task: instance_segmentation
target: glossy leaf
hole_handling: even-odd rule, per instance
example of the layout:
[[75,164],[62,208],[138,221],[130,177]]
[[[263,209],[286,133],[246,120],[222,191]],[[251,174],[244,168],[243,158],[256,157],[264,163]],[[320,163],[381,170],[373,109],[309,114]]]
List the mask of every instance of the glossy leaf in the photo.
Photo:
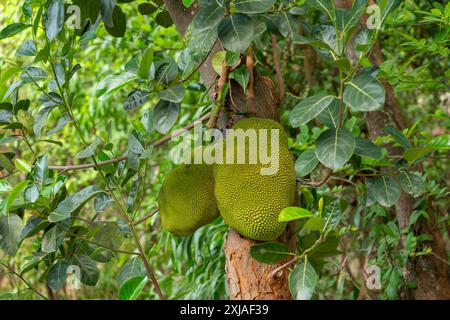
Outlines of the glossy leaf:
[[306,261],[297,265],[294,269],[289,275],[288,282],[290,291],[292,295],[295,300],[309,300],[311,299],[317,284],[318,280],[318,276],[312,265]]
[[351,157],[355,148],[355,140],[351,133],[346,129],[329,129],[320,135],[317,141],[316,155],[320,162],[331,169],[339,169],[343,167]]
[[280,262],[286,258],[289,254],[289,248],[284,244],[276,242],[266,242],[264,243],[257,244],[250,247],[250,254],[254,259],[267,264],[276,264]]
[[361,111],[365,112],[378,110],[384,105],[385,99],[385,92],[384,88],[377,78],[376,78],[363,74],[346,83],[343,97],[343,101],[354,111]]
[[307,123],[316,117],[326,108],[334,101],[335,97],[330,95],[324,93],[307,98],[303,100],[298,104],[294,107],[289,116],[290,124],[295,128]]

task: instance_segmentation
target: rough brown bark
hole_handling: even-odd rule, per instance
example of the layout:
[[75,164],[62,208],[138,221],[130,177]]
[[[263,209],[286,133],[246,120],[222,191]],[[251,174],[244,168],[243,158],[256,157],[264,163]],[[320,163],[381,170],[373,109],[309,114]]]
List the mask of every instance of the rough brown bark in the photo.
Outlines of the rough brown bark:
[[[422,256],[409,259],[404,272],[404,277],[408,281],[416,284],[417,288],[413,289],[403,288],[401,295],[403,299],[450,299],[450,287],[449,268],[445,261],[447,258],[444,242],[438,228],[435,223],[435,219],[433,210],[429,211],[430,221],[420,220],[417,225],[415,231],[417,235],[426,233],[432,235],[433,240],[420,244],[421,247],[428,246],[432,248],[434,255]],[[385,135],[383,129],[389,126],[394,127],[400,130],[404,128],[404,122],[393,89],[389,84],[385,83],[386,95],[386,100],[384,108],[380,111],[366,113],[366,122],[369,133],[372,139],[380,135]],[[402,191],[399,201],[395,206],[397,220],[400,230],[408,229],[410,216],[413,210],[413,204],[417,200]],[[391,146],[387,146],[392,155],[402,155],[402,150],[396,149]],[[381,59],[376,50],[375,55],[377,59]],[[402,246],[405,246],[405,240],[402,236]],[[419,246],[418,250],[422,250]]]
[[[442,236],[436,224],[433,209],[429,211],[430,221],[420,220],[417,225],[415,231],[417,235],[426,233],[432,235],[434,240],[419,244],[419,250],[426,246],[432,247],[433,255],[423,256],[408,259],[404,272],[404,276],[407,281],[413,283],[417,286],[414,290],[404,287],[401,292],[401,298],[406,299],[450,299],[450,270],[446,261],[447,257],[445,246]],[[393,127],[402,130],[406,125],[392,86],[385,82],[386,100],[383,109],[373,112],[367,112],[365,115],[365,121],[369,132],[369,136],[373,139],[381,135],[385,135],[384,128],[389,127]],[[400,230],[404,230],[408,228],[409,224],[409,219],[412,212],[415,199],[402,191],[400,198],[395,207],[395,212]],[[384,61],[379,43],[377,43],[374,48],[371,58],[374,65],[379,65]],[[402,156],[402,150],[398,148],[394,148],[390,145],[387,145],[390,155]],[[351,7],[352,0],[345,0],[337,2],[337,7]],[[405,240],[402,235],[401,243],[404,248]],[[366,18],[364,17],[362,21],[363,24]],[[374,0],[369,1],[374,4]]]
[[[268,299],[291,299],[287,282],[287,270],[282,271],[273,278],[270,273],[282,264],[270,265],[259,263],[250,256],[249,248],[258,242],[241,237],[237,232],[231,229],[228,234],[224,248],[226,260],[227,283],[231,299],[263,300]],[[277,119],[277,113],[278,101],[274,84],[270,78],[260,76],[254,69],[254,98],[252,102],[253,109],[248,108],[248,100],[239,85],[232,82],[230,92],[226,100],[224,111],[219,120],[219,128],[230,126],[250,113],[262,118],[268,118]],[[193,17],[199,8],[195,5],[186,11],[180,0],[163,0],[174,22],[181,34],[185,33]],[[212,68],[211,60],[215,53],[222,48],[218,41],[199,69],[204,84],[208,87],[215,83],[217,76]],[[289,226],[279,240],[287,244],[294,250],[296,239]],[[214,97],[214,91],[209,96]]]

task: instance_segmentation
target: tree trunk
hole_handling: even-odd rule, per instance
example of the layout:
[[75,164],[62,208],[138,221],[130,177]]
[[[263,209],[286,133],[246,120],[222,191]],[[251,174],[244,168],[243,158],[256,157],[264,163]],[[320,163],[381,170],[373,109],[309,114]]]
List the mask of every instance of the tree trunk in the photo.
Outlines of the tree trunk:
[[[431,207],[429,211],[430,221],[423,219],[419,220],[414,230],[417,235],[422,234],[431,234],[434,240],[419,244],[417,249],[420,250],[427,246],[432,248],[432,255],[421,256],[408,259],[404,272],[404,276],[407,282],[411,282],[417,285],[415,289],[402,288],[401,297],[405,299],[450,299],[450,284],[449,269],[446,262],[447,258],[444,241],[440,232],[436,224],[434,213]],[[383,110],[372,112],[368,112],[365,117],[370,137],[373,139],[380,135],[385,135],[384,128],[389,126],[394,127],[400,130],[405,129],[404,120],[402,115],[392,87],[389,83],[384,83],[386,94],[386,101]],[[402,191],[400,198],[395,207],[397,220],[400,230],[406,230],[409,226],[409,219],[413,209],[413,205],[416,200]],[[374,64],[380,65],[383,61],[379,44],[374,47],[373,60]],[[391,155],[402,156],[402,150],[387,146]],[[402,246],[405,247],[405,239],[402,235]]]
[[[288,272],[286,268],[274,276],[270,273],[286,261],[276,265],[269,265],[261,263],[253,259],[250,254],[250,247],[258,242],[241,237],[235,230],[230,229],[224,247],[226,259],[226,267],[228,290],[231,299],[263,300],[268,299],[291,299],[288,287]],[[251,112],[258,117],[277,119],[277,109],[279,102],[277,98],[274,84],[270,78],[260,76],[255,69],[253,86],[254,96],[251,102],[236,83],[232,83],[229,94],[224,105],[225,110],[233,115],[228,119],[222,114],[220,127],[230,126],[244,116],[238,114]],[[163,0],[172,18],[180,33],[184,35],[192,19],[199,8],[197,4],[192,5],[188,10],[183,5],[181,0]],[[211,60],[216,52],[222,50],[221,45],[217,42],[199,69],[203,82],[207,88],[216,82],[217,76],[212,67]],[[291,226],[289,226],[279,240],[289,245],[292,250],[296,248],[296,237],[291,231]],[[215,98],[215,90],[209,95]]]
[[[424,246],[432,247],[433,255],[423,256],[408,259],[404,272],[405,281],[416,284],[416,289],[403,288],[401,292],[401,298],[406,299],[450,299],[450,282],[449,269],[446,262],[447,258],[444,241],[435,222],[434,214],[431,209],[429,213],[430,219],[428,222],[423,219],[421,219],[415,229],[416,235],[426,233],[433,236],[433,240],[419,245],[418,250],[422,250]],[[396,98],[393,87],[387,82],[383,83],[386,93],[386,101],[383,109],[375,112],[366,112],[365,119],[370,138],[373,139],[381,135],[385,135],[384,128],[389,127],[393,127],[402,130],[405,126],[405,122]],[[409,219],[412,212],[415,199],[402,191],[400,198],[395,207],[397,222],[401,231],[409,228]],[[371,60],[376,65],[380,65],[383,61],[380,45],[377,43],[374,48]],[[351,0],[336,1],[336,7],[343,8],[351,8],[353,1]],[[388,145],[387,148],[390,154],[400,156],[402,155],[402,150]],[[401,244],[405,248],[405,239],[402,233]],[[367,17],[361,18],[361,25],[364,25]],[[377,1],[370,0],[371,5]],[[350,53],[349,58],[355,56]]]

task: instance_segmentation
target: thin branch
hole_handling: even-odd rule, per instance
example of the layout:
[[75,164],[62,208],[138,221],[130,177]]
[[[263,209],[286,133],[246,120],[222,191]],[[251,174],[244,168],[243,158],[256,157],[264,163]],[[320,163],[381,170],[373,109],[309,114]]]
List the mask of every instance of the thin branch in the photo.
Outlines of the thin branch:
[[278,84],[279,91],[278,93],[279,97],[279,101],[281,102],[284,96],[284,83],[280,67],[280,59],[275,35],[272,35],[271,38],[273,54],[274,61],[275,63],[275,67]]
[[[49,170],[66,171],[83,170],[92,168],[105,166],[127,160],[129,156],[122,156],[117,158],[116,158],[105,161],[94,163],[85,164],[79,165],[55,166],[48,166]],[[169,135],[166,136],[155,142],[153,146],[156,147],[160,146],[174,138],[191,129],[196,125],[205,121],[210,118],[211,113],[208,113],[181,129],[177,130]]]
[[278,273],[286,268],[287,268],[293,264],[298,261],[299,257],[297,256],[295,256],[288,261],[282,265],[273,270],[270,274],[270,277],[274,278]]
[[4,263],[0,263],[0,264],[4,266],[8,271],[16,276],[26,284],[28,288],[45,300],[49,300],[48,297],[47,297],[31,286],[31,284],[26,280],[18,273],[16,272],[7,265]]
[[222,71],[220,76],[218,80],[217,89],[217,93],[215,99],[216,102],[212,111],[208,122],[206,126],[208,129],[215,128],[219,117],[220,111],[222,107],[224,86],[228,82],[228,78],[230,70],[230,69],[226,64],[226,58],[222,63]]
[[324,236],[322,233],[320,236],[313,245],[304,251],[301,255],[297,256],[294,257],[282,265],[273,270],[269,275],[269,277],[274,278],[276,277],[279,272],[290,266],[300,260],[307,258],[307,255],[318,247],[318,245],[322,243],[324,240]]
[[254,74],[255,60],[254,58],[252,46],[251,45],[246,56],[246,68],[249,75],[249,80],[246,97],[248,107],[248,111],[253,114],[256,114],[255,99],[255,93],[254,86],[255,78]]
[[329,179],[331,176],[333,172],[331,169],[327,168],[327,170],[324,176],[321,180],[317,181],[308,181],[301,179],[297,179],[297,181],[303,185],[304,185],[316,188],[321,186],[325,184]]
[[147,215],[134,223],[135,226],[145,222],[146,221],[152,217],[157,213],[159,212],[159,208],[157,208],[155,209]]

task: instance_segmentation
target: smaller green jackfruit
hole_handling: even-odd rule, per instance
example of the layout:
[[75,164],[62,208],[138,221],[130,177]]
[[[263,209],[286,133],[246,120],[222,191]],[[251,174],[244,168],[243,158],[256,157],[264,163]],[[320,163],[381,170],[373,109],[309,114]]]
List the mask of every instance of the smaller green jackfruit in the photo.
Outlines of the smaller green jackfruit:
[[216,201],[214,195],[214,188],[213,167],[202,164],[193,164],[191,165],[182,165],[169,172],[165,179],[159,195],[159,207],[162,226],[170,232],[178,236],[186,236],[190,235],[199,228],[213,221],[219,214]]

